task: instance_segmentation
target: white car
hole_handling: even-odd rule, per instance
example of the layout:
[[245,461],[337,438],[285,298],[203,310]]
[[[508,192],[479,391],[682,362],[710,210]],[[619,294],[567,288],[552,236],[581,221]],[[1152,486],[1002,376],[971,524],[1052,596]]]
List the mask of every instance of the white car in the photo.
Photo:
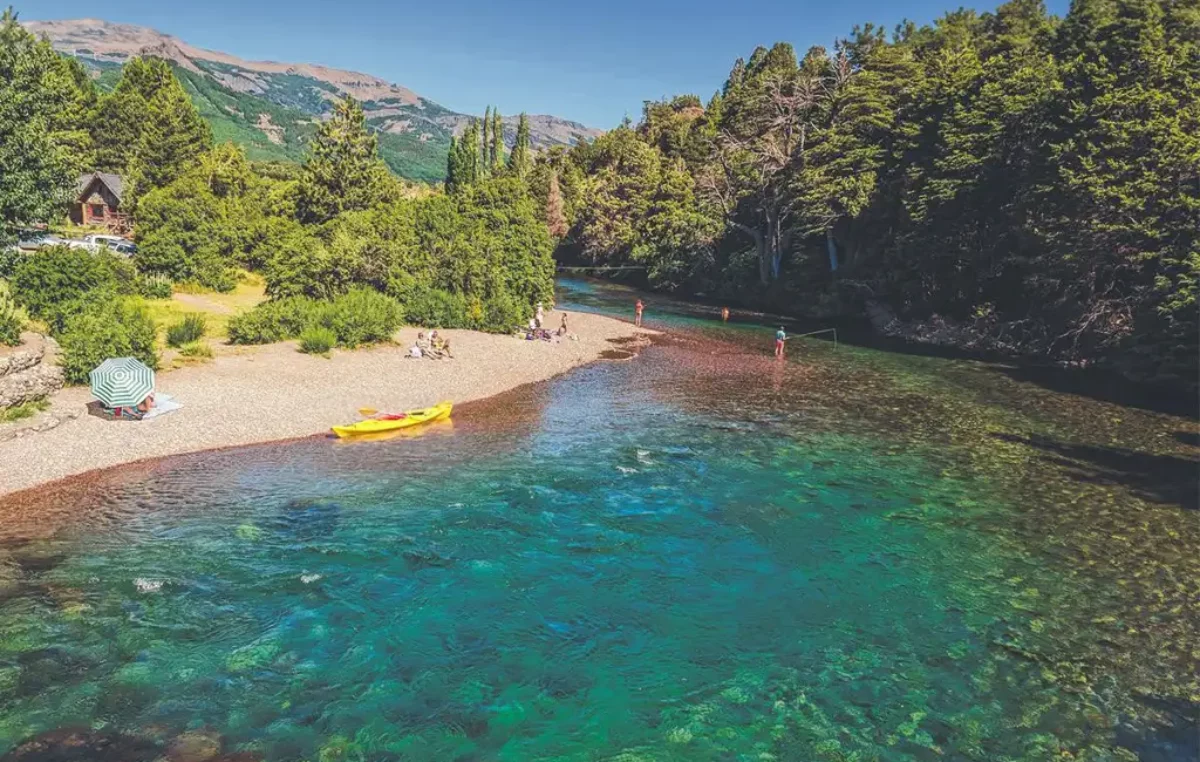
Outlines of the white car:
[[131,241],[120,236],[97,234],[91,234],[84,237],[83,241],[90,246],[93,252],[97,252],[103,249],[107,249],[126,258],[132,257],[137,251],[135,244]]

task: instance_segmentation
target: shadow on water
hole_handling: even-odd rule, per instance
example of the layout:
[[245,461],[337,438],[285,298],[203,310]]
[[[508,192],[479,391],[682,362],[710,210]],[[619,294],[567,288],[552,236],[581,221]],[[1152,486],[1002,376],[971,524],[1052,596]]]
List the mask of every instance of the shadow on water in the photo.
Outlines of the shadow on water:
[[1021,444],[1052,454],[1047,460],[1062,467],[1076,479],[1097,484],[1124,486],[1143,498],[1153,502],[1179,505],[1189,510],[1196,510],[1200,505],[1200,461],[1167,455],[1139,452],[1123,448],[1057,442],[1048,438],[1035,435],[1027,437],[1013,434],[993,433],[993,437],[1003,441]]

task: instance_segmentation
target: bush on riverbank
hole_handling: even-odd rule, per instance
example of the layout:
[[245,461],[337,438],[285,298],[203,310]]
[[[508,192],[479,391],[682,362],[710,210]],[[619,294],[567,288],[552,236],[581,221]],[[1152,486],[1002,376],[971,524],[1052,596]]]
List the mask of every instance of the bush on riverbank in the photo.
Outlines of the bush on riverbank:
[[328,301],[299,296],[269,301],[229,321],[228,332],[232,344],[262,344],[297,338],[309,328],[320,327],[332,332],[338,345],[349,348],[388,340],[402,324],[404,312],[399,302],[385,295],[366,289],[355,289]]
[[207,325],[204,315],[195,313],[184,315],[182,320],[169,326],[167,330],[167,344],[172,347],[179,347],[196,341],[204,336]]
[[98,299],[87,301],[78,312],[67,318],[58,339],[62,349],[62,366],[68,383],[88,383],[88,373],[108,358],[133,356],[155,370],[158,366],[158,356],[155,344],[156,332],[154,323],[141,301],[130,298]]
[[310,326],[301,333],[299,339],[301,352],[309,354],[326,355],[337,343],[337,336],[334,331],[322,326]]
[[20,344],[20,336],[24,322],[19,313],[15,304],[7,294],[0,292],[0,345],[13,346]]
[[87,250],[64,247],[53,247],[24,258],[17,266],[11,280],[11,290],[14,300],[26,309],[31,317],[61,324],[67,316],[79,309],[81,299],[94,292],[104,291],[116,295],[131,295],[138,292],[138,273],[128,261],[104,252],[93,254]]

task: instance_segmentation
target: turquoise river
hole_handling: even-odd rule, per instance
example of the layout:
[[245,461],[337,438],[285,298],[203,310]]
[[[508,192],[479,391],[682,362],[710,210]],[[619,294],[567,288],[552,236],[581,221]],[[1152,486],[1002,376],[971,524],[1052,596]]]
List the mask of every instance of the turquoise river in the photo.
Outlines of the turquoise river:
[[[786,363],[770,358],[771,326],[711,320],[713,309],[648,296],[648,324],[665,332],[633,359],[613,359],[455,411],[454,422],[410,437],[347,445],[324,438],[198,454],[125,468],[0,502],[0,760],[96,762],[557,760],[563,762],[973,760],[1196,760],[1200,753],[1200,526],[1197,508],[1200,438],[1195,418],[1111,401],[1112,394],[1063,389],[1064,378],[993,363],[887,351],[814,338],[792,341]],[[626,313],[634,295],[618,287],[563,280],[561,299],[567,309]]]

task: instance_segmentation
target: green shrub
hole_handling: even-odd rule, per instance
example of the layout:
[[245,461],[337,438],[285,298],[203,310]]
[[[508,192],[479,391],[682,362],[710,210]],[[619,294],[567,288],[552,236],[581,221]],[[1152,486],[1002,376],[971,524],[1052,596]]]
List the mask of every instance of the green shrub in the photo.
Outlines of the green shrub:
[[158,274],[140,276],[138,282],[138,293],[148,299],[171,299],[174,292],[172,281],[166,276]]
[[53,247],[24,257],[15,269],[11,281],[11,288],[14,299],[25,308],[32,318],[52,320],[64,305],[79,300],[92,291],[107,290],[115,294],[131,295],[136,293],[138,283],[137,272],[130,263],[107,252],[93,254],[85,250],[62,247]]
[[528,321],[531,311],[528,306],[524,306],[506,293],[500,293],[493,296],[483,304],[482,319],[474,326],[479,330],[496,333],[509,333],[516,327],[525,325]]
[[0,409],[0,423],[4,423],[16,421],[32,417],[38,413],[47,410],[50,406],[50,402],[43,398],[16,405],[5,409]]
[[212,348],[209,344],[198,341],[183,345],[180,349],[180,355],[189,358],[212,358],[214,355]]
[[416,290],[403,301],[406,322],[415,325],[432,328],[469,328],[466,300],[461,295],[438,289]]
[[394,299],[371,289],[355,289],[337,297],[325,305],[320,318],[320,324],[334,332],[339,345],[350,348],[365,344],[389,340],[403,322],[403,311],[399,303]]
[[90,371],[108,358],[134,356],[152,368],[158,368],[158,358],[155,346],[156,331],[154,323],[144,306],[134,299],[99,299],[86,302],[80,311],[67,319],[59,339],[62,350],[62,364],[67,381],[73,383],[86,383]]
[[180,321],[168,326],[167,333],[167,344],[172,347],[178,347],[196,341],[204,336],[206,328],[206,320],[204,315],[196,313],[186,314]]
[[23,253],[16,249],[5,245],[4,243],[0,242],[0,278],[10,278],[17,266],[25,257]]
[[266,344],[297,337],[304,329],[318,320],[322,311],[322,304],[306,297],[290,297],[264,302],[250,311],[236,316],[230,320],[227,328],[230,342],[236,344]]
[[0,292],[0,345],[17,346],[20,342],[20,336],[24,322],[15,304],[7,294]]
[[300,351],[309,354],[327,354],[337,342],[337,336],[333,330],[319,325],[312,325],[300,333]]

